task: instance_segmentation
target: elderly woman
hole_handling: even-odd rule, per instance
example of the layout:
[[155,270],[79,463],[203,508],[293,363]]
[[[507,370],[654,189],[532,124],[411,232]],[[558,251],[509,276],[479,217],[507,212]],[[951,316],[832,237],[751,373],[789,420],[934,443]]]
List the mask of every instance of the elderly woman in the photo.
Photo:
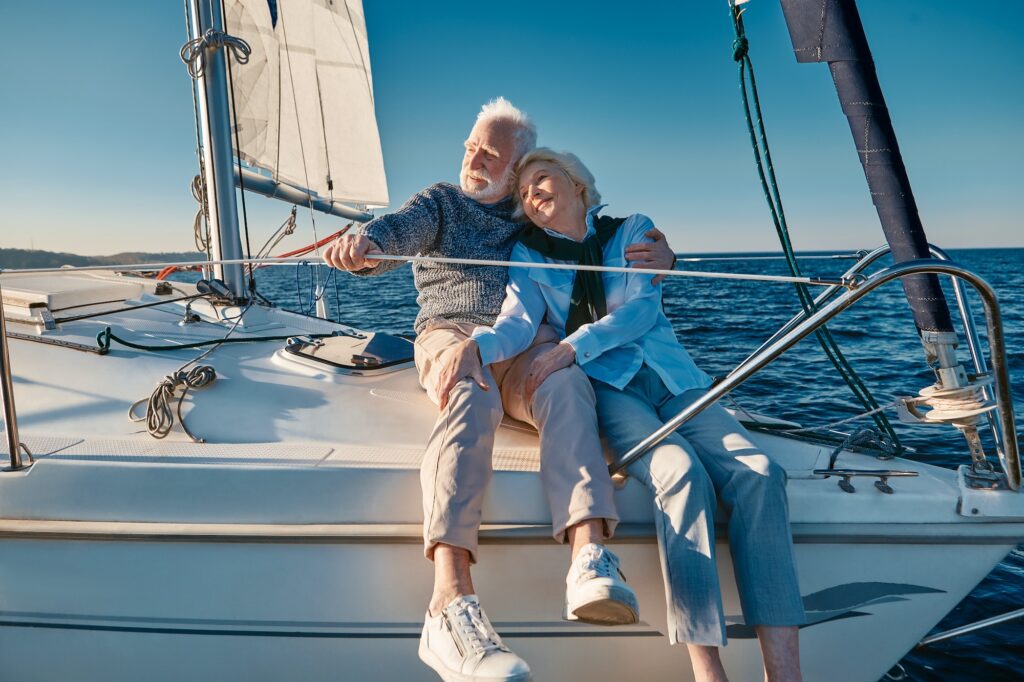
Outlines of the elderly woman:
[[[628,473],[650,489],[667,596],[670,642],[686,642],[697,680],[726,680],[717,648],[727,643],[715,552],[716,499],[729,511],[728,535],[745,623],[756,626],[768,680],[800,680],[797,627],[805,618],[795,570],[783,470],[755,446],[739,421],[715,404],[688,421],[666,440],[629,466]],[[493,327],[479,327],[473,335],[476,345],[451,362],[463,369],[501,361],[527,348],[543,319],[556,330],[563,341],[537,360],[525,385],[527,397],[553,372],[576,363],[589,375],[595,392],[599,425],[610,451],[619,457],[697,398],[712,383],[677,340],[661,305],[661,290],[648,275],[512,267],[501,316]],[[574,263],[625,267],[624,246],[642,239],[653,224],[639,213],[622,220],[599,216],[600,199],[591,174],[575,155],[540,148],[526,155],[517,166],[519,214],[532,222],[513,251],[512,260],[528,263]]]

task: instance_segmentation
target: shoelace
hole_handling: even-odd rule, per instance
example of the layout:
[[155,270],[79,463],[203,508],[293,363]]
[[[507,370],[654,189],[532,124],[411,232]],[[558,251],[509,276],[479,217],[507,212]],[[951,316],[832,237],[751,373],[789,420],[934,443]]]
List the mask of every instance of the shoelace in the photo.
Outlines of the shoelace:
[[465,635],[464,639],[473,649],[475,653],[486,653],[497,650],[502,649],[503,645],[497,634],[487,621],[479,604],[470,602],[455,611],[455,616],[458,620],[457,625],[460,631]]
[[591,545],[583,550],[577,560],[580,565],[580,576],[589,579],[594,577],[611,578],[618,572],[618,560],[613,554],[595,545]]

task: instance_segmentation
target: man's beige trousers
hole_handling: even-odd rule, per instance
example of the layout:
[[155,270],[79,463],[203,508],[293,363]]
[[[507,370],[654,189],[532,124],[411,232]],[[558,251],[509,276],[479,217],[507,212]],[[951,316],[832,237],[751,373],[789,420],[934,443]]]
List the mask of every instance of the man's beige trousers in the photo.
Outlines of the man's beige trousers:
[[[587,519],[604,519],[606,534],[611,535],[618,520],[613,499],[613,489],[602,452],[597,429],[594,392],[584,372],[576,365],[552,373],[536,392],[531,406],[523,398],[526,377],[534,360],[559,342],[555,331],[543,324],[531,347],[517,357],[483,368],[490,390],[485,391],[469,378],[461,381],[452,389],[446,409],[442,410],[428,442],[420,473],[423,492],[425,554],[431,559],[435,545],[442,543],[467,549],[475,563],[477,556],[478,530],[481,522],[483,497],[492,475],[492,452],[496,431],[504,414],[534,426],[540,434],[540,472],[550,506],[554,539],[563,542],[566,529]],[[435,403],[440,372],[447,354],[470,335],[477,325],[444,322],[430,325],[416,339],[415,356],[420,382]]]

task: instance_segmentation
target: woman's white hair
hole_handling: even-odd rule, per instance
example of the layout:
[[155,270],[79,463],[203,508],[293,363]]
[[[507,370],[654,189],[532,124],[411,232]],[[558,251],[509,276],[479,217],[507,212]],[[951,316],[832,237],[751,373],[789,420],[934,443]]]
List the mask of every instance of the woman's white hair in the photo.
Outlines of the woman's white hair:
[[526,113],[516,107],[503,97],[500,96],[483,105],[477,117],[476,123],[492,120],[507,122],[514,126],[515,156],[513,162],[536,147],[537,133],[535,126]]
[[518,190],[520,178],[525,169],[532,164],[540,162],[547,162],[556,166],[566,173],[570,180],[582,188],[581,197],[585,206],[588,210],[601,202],[601,196],[596,187],[595,177],[576,155],[566,151],[558,152],[549,148],[541,147],[530,151],[520,159],[515,168],[515,185],[512,192],[515,202],[514,218],[524,218],[522,199]]

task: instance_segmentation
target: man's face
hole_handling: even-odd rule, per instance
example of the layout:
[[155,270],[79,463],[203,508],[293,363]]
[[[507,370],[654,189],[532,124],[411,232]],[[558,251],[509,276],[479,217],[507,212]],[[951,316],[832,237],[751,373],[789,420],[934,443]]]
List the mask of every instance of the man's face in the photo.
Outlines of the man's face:
[[506,121],[491,119],[475,125],[465,143],[465,151],[460,174],[460,185],[464,192],[473,199],[486,203],[494,203],[510,195],[515,148],[514,135],[514,126]]

